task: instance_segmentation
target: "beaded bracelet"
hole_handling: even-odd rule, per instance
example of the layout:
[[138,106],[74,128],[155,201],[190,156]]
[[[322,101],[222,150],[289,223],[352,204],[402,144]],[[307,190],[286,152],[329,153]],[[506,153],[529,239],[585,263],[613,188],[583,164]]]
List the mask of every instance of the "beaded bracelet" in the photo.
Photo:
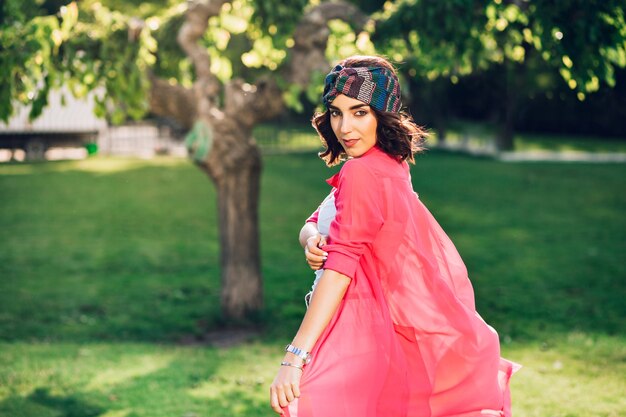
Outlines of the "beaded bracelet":
[[298,369],[303,370],[303,366],[298,366],[300,365],[293,364],[289,362],[281,362],[281,366],[290,366]]

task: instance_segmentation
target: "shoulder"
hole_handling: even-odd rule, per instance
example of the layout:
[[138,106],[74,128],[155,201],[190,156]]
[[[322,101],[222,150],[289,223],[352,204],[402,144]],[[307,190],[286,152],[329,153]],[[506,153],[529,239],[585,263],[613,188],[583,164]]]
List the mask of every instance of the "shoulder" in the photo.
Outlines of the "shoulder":
[[346,161],[343,165],[340,171],[345,175],[347,174],[360,173],[366,173],[372,171],[370,161],[368,161],[364,158],[354,158]]
[[368,161],[361,158],[354,158],[345,162],[340,171],[338,177],[338,186],[341,187],[341,185],[347,183],[359,185],[363,184],[372,184],[372,182],[376,180],[375,169]]
[[406,177],[408,165],[405,161],[400,161],[382,150],[378,148],[374,148],[362,157],[351,159],[345,162],[341,171],[345,171],[345,175],[355,176],[360,174],[367,178],[379,180],[386,177],[393,178],[402,177]]

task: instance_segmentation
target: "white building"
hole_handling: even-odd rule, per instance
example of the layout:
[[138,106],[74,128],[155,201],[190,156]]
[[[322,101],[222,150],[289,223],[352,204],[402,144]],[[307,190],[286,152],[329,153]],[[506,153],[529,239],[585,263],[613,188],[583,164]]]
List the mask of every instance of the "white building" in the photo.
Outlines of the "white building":
[[[27,120],[31,106],[18,105],[14,114],[7,123],[0,122],[0,148],[12,150],[23,150],[26,154],[26,158],[31,160],[44,159],[47,150],[51,148],[69,148],[84,147],[90,143],[97,143],[100,137],[107,129],[107,121],[94,116],[93,94],[84,99],[77,99],[65,88],[60,90],[51,91],[49,95],[49,102],[39,117],[32,121]],[[65,106],[61,101],[64,94]]]
[[[174,139],[166,127],[160,127],[150,122],[144,121],[126,124],[121,126],[108,126],[107,120],[95,117],[93,93],[82,99],[77,99],[66,88],[50,92],[48,104],[38,118],[32,121],[28,120],[30,106],[19,105],[15,113],[8,123],[0,122],[0,160],[7,160],[19,154],[28,160],[37,160],[87,156],[87,147],[91,145],[101,153],[109,155],[118,155],[148,157],[163,153],[186,156],[186,150],[181,142]],[[65,97],[65,104],[61,103],[63,93]]]

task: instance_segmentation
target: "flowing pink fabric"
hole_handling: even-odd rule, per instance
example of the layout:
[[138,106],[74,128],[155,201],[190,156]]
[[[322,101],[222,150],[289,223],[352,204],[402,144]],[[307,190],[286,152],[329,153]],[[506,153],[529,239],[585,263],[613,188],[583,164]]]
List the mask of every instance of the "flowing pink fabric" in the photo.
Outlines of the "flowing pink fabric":
[[328,243],[324,248],[329,254],[325,267],[353,278],[338,309],[312,351],[312,361],[305,368],[301,381],[301,396],[285,408],[285,415],[293,417],[446,417],[511,416],[510,405],[509,378],[520,366],[500,358],[498,334],[475,311],[473,290],[464,264],[453,244],[412,189],[408,164],[394,160],[375,146],[361,157],[347,161],[339,173],[327,181],[335,188],[337,214],[330,227]]

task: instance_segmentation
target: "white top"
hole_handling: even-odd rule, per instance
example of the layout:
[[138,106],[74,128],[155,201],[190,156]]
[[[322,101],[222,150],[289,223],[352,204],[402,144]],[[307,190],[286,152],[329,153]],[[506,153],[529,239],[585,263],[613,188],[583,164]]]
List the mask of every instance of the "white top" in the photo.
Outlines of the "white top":
[[[327,237],[329,232],[331,222],[333,221],[336,215],[335,196],[334,188],[329,195],[324,199],[319,208],[317,226],[321,235]],[[313,293],[324,271],[323,269],[315,270],[315,279],[312,286],[311,292],[307,296]]]

